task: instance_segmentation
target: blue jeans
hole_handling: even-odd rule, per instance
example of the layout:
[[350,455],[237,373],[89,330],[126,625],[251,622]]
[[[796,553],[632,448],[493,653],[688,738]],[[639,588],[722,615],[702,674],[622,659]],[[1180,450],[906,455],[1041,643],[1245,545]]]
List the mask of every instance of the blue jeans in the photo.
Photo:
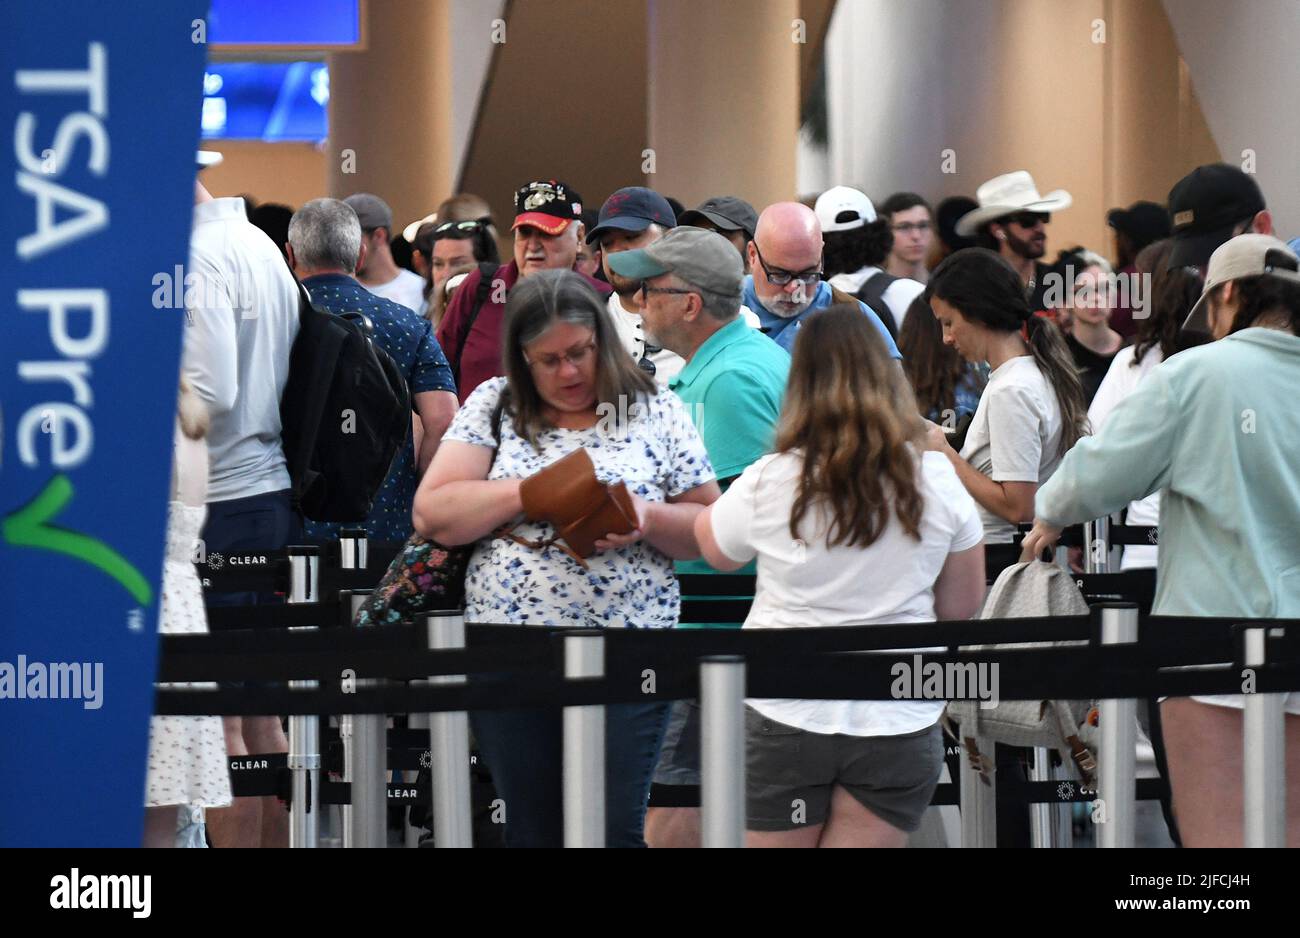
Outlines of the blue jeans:
[[[490,771],[498,795],[505,805],[505,842],[508,847],[563,847],[562,774],[562,712],[561,708],[473,711],[469,716],[477,745]],[[606,709],[606,847],[644,847],[644,821],[651,782],[670,709],[669,703],[607,705]]]

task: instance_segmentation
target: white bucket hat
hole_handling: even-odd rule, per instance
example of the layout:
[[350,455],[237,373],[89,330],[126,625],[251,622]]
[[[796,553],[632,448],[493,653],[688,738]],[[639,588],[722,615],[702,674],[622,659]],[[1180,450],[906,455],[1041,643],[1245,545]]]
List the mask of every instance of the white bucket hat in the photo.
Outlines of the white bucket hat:
[[1027,171],[1015,171],[992,179],[981,185],[975,194],[979,207],[960,218],[955,227],[956,233],[963,237],[970,237],[982,226],[1001,217],[1023,211],[1048,213],[1066,209],[1072,205],[1072,197],[1067,191],[1059,189],[1044,196],[1040,195],[1032,177]]

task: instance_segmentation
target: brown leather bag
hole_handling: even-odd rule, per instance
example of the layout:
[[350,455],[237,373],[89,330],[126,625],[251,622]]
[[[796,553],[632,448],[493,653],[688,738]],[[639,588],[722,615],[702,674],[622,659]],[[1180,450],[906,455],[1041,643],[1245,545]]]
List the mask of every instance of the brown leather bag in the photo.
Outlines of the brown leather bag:
[[593,543],[611,533],[626,534],[636,529],[637,517],[631,496],[622,482],[606,485],[597,481],[591,457],[582,447],[521,482],[520,492],[526,520],[550,523],[555,529],[554,536],[546,540],[529,540],[509,532],[503,535],[518,543],[540,550],[556,543],[586,569],[585,559],[597,552]]

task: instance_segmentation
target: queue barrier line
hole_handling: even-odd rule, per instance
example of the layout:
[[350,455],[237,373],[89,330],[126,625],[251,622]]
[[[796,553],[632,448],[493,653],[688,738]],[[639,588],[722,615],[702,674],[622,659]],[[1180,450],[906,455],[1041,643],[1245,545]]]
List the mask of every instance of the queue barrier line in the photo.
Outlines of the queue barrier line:
[[[471,625],[466,629],[471,645],[461,649],[417,650],[412,645],[413,634],[406,628],[287,633],[258,647],[243,648],[228,635],[163,636],[159,679],[164,682],[241,680],[338,679],[346,668],[356,677],[419,678],[431,675],[478,673],[501,670],[554,673],[560,660],[554,641],[573,630],[512,626]],[[688,673],[697,658],[715,654],[734,654],[787,660],[831,653],[892,652],[898,654],[915,648],[1072,642],[1077,645],[1035,649],[1040,652],[1096,653],[1098,615],[1085,616],[971,620],[896,625],[752,630],[613,630],[607,635],[612,670],[664,667]],[[1116,660],[1129,666],[1181,667],[1244,662],[1242,620],[1155,616],[1145,619],[1142,640]],[[1295,628],[1285,630],[1291,637],[1269,637],[1270,655],[1284,661],[1300,654]],[[1254,620],[1257,625],[1281,628],[1298,620]],[[965,651],[976,662],[998,653]]]
[[[288,592],[288,548],[228,555],[206,555],[194,564],[205,589],[212,592]],[[363,538],[359,538],[360,548],[352,546],[355,539],[346,538],[342,541],[325,545],[321,555],[320,588],[322,593],[372,588],[405,545],[385,542],[368,542]],[[1109,546],[1159,546],[1159,527],[1118,525],[1110,524],[1105,540]],[[1064,529],[1059,544],[1064,547],[1081,547],[1087,543],[1085,525],[1074,525]],[[685,574],[682,578],[707,579],[716,576],[724,579],[734,577],[736,584],[748,579],[750,586],[748,592],[752,596],[752,574]],[[1022,526],[1012,540],[1018,543],[1030,527]],[[343,566],[343,559],[346,555],[356,566]],[[731,595],[743,595],[742,590]]]
[[[422,683],[376,688],[339,689],[327,686],[314,689],[251,688],[206,690],[160,688],[156,693],[157,715],[310,715],[360,713],[409,713],[603,705],[647,701],[643,677],[612,672],[607,677],[570,681],[549,673],[516,673],[508,685],[483,686],[472,681],[460,686],[433,686]],[[999,698],[1006,700],[1137,698],[1242,693],[1242,664],[1216,662],[1209,668],[1166,670],[1134,658],[1135,649],[1049,649],[1001,653],[928,653],[918,663],[947,670],[952,666],[999,664]],[[886,700],[899,699],[891,690],[895,677],[891,667],[901,659],[891,656],[840,656],[822,655],[748,664],[747,696],[772,698]],[[1273,660],[1253,670],[1256,693],[1279,693],[1300,690],[1300,662]],[[699,684],[688,676],[657,674],[655,701],[697,697]],[[1069,652],[1088,652],[1089,669],[1080,669],[1081,658]]]

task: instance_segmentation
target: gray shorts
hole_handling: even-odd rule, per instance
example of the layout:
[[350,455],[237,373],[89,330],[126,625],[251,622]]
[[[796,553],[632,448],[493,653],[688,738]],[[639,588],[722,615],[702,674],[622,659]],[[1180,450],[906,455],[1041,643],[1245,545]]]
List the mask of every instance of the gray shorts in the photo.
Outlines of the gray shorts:
[[832,787],[838,785],[879,818],[904,832],[915,832],[939,782],[943,757],[942,733],[938,724],[913,733],[893,736],[862,737],[814,733],[773,721],[748,706],[746,710],[746,766],[747,828],[758,831],[786,831],[824,823],[828,818]]
[[698,699],[674,700],[653,781],[655,785],[672,786],[700,786],[700,767],[701,709]]

